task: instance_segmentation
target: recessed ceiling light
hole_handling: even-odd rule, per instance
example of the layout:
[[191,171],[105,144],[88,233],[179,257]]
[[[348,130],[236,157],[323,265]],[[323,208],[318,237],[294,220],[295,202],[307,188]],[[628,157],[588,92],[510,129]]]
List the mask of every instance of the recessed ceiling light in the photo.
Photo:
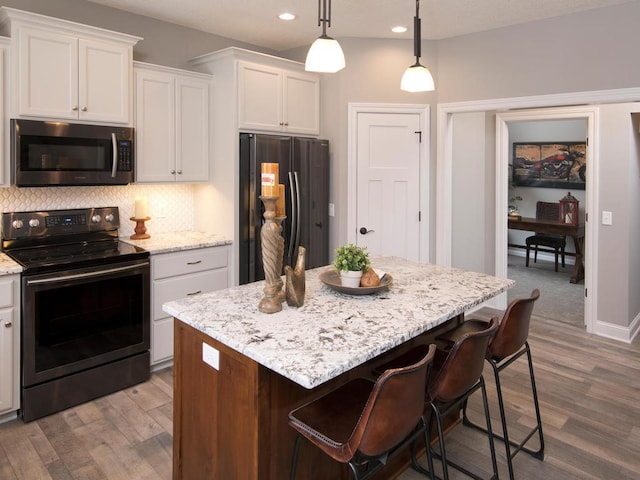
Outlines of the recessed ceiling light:
[[407,27],[401,26],[396,26],[391,28],[392,32],[397,33],[403,33],[407,31]]
[[286,12],[281,14],[280,13],[279,18],[282,20],[288,21],[293,20],[297,17],[295,15],[291,13]]

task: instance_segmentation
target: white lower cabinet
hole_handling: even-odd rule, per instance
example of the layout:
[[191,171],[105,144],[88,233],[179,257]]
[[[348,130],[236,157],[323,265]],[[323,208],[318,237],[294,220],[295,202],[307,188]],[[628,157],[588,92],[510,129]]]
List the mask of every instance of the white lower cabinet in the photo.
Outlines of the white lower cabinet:
[[226,246],[220,246],[169,253],[151,255],[152,285],[151,365],[171,360],[173,356],[173,318],[167,315],[162,309],[162,305],[166,302],[213,291],[229,287],[229,261],[230,249]]
[[20,332],[19,291],[20,279],[19,275],[0,276],[0,415],[19,410],[20,392]]

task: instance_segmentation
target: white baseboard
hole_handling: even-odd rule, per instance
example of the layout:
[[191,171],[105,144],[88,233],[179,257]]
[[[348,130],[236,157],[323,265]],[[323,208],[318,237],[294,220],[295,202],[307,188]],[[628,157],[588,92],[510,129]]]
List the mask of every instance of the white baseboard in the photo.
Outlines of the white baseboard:
[[630,344],[633,341],[640,331],[640,313],[633,321],[630,326],[626,327],[605,322],[600,321],[598,320],[594,326],[593,334]]

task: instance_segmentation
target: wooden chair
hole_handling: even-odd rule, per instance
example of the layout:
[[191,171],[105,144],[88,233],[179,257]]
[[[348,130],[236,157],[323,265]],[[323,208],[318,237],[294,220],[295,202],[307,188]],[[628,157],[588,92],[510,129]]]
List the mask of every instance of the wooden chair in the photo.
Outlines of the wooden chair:
[[[563,269],[565,266],[565,257],[566,237],[562,235],[536,233],[526,238],[526,266],[529,267],[530,250],[533,246],[534,250],[534,263],[537,263],[538,247],[544,247],[553,248],[555,255],[555,271],[558,272],[558,258],[560,253]],[[545,220],[553,220],[557,221],[559,218],[559,203],[547,202],[540,201],[536,203],[536,219]]]
[[[508,305],[495,335],[487,347],[485,358],[493,369],[496,386],[503,436],[493,433],[492,435],[504,442],[510,479],[514,480],[513,458],[519,451],[523,451],[540,460],[544,460],[544,442],[541,418],[530,350],[527,340],[531,316],[534,305],[540,294],[539,290],[535,289],[528,298],[515,299]],[[532,429],[528,433],[519,444],[509,439],[501,385],[499,373],[526,353],[528,361],[529,373],[537,425]],[[438,344],[451,346],[461,337],[472,332],[481,331],[487,328],[488,322],[478,319],[471,318],[463,322],[459,327],[436,338]],[[487,429],[470,421],[467,415],[466,403],[463,409],[463,420],[464,424],[488,433]],[[537,450],[528,449],[524,446],[537,432],[539,440],[539,446]]]
[[[353,380],[320,398],[289,412],[289,425],[298,432],[294,447],[290,479],[295,480],[301,437],[307,439],[336,461],[348,464],[355,480],[363,480],[369,478],[381,469],[394,454],[422,437],[427,445],[426,426],[423,416],[426,382],[436,349],[434,344],[428,348],[424,347],[423,354],[418,362],[401,368],[387,370],[374,382],[364,378]],[[432,463],[429,456],[428,461],[430,468]]]

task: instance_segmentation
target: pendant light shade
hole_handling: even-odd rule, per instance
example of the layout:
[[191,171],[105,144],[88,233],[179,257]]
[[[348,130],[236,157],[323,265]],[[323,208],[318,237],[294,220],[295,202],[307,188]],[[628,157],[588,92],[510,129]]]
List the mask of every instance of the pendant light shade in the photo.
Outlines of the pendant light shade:
[[415,64],[409,67],[404,73],[401,80],[401,89],[410,92],[418,92],[431,91],[435,90],[435,86],[433,78],[429,69],[420,64],[421,48],[421,20],[419,17],[419,0],[416,0],[416,14],[414,18],[414,54],[416,58]]
[[318,26],[322,25],[322,34],[311,46],[306,57],[305,70],[316,72],[334,73],[344,68],[345,64],[344,54],[338,42],[334,39],[326,35],[326,28],[331,26],[331,0],[318,0]]

